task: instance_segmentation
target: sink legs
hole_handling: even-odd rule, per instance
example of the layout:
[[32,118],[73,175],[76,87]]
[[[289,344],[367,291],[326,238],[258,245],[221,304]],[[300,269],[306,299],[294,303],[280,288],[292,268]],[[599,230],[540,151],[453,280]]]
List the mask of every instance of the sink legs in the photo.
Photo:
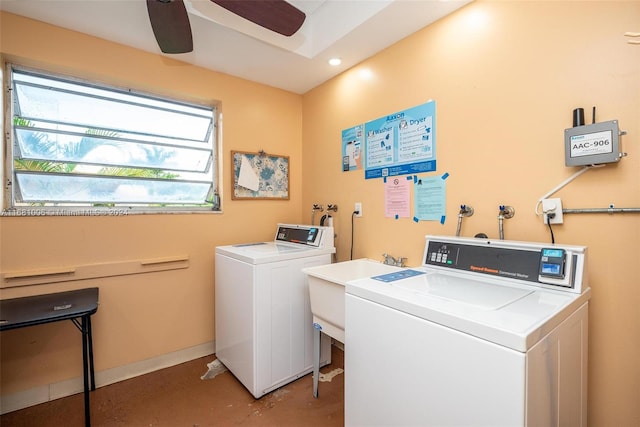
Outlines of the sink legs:
[[319,373],[321,354],[321,334],[322,326],[317,323],[312,324],[314,328],[313,337],[313,397],[318,399],[318,387],[319,379],[320,371]]

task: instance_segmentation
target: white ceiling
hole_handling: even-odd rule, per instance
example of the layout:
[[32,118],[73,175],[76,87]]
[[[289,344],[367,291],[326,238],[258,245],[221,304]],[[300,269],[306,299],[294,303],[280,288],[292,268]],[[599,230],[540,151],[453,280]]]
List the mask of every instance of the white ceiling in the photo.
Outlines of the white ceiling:
[[[473,0],[291,0],[292,4],[306,13],[307,17],[301,29],[290,38],[268,31],[229,12],[208,0],[184,0],[189,14],[194,42],[194,51],[186,54],[168,55],[185,62],[297,93],[302,94]],[[0,0],[0,9],[9,12],[77,31],[153,53],[162,54],[156,43],[148,17],[145,0]],[[335,68],[327,64],[330,57],[340,57],[343,63]]]

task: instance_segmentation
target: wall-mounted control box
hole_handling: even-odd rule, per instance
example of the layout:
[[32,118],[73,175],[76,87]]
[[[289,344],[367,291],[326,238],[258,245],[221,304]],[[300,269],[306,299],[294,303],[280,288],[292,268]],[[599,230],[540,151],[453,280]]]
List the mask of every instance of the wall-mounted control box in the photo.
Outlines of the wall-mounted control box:
[[623,155],[620,151],[619,144],[619,137],[621,134],[619,129],[617,120],[573,127],[565,130],[565,162],[566,166],[576,166],[600,164],[618,162]]

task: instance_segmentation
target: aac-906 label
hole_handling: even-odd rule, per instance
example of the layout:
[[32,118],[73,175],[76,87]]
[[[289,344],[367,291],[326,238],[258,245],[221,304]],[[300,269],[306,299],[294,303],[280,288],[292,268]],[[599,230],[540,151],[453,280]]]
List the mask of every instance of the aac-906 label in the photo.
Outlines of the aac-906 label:
[[592,155],[612,153],[613,149],[612,144],[612,135],[611,131],[602,131],[587,134],[571,136],[570,141],[571,146],[570,153],[571,157],[578,157]]

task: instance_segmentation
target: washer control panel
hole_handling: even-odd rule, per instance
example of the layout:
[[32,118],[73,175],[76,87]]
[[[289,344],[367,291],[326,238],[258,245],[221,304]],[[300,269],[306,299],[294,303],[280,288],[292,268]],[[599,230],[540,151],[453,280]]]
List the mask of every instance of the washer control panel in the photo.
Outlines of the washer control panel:
[[586,247],[559,245],[552,247],[538,243],[497,240],[474,239],[454,237],[427,236],[423,266],[436,268],[440,270],[452,270],[521,281],[557,289],[561,288],[573,292],[581,292],[584,278]]
[[539,274],[541,276],[559,279],[563,279],[565,275],[566,253],[564,249],[550,248],[543,248],[541,252]]
[[450,248],[446,245],[442,245],[433,251],[429,255],[429,261],[432,263],[449,265],[453,264],[453,257],[451,256],[452,252]]

